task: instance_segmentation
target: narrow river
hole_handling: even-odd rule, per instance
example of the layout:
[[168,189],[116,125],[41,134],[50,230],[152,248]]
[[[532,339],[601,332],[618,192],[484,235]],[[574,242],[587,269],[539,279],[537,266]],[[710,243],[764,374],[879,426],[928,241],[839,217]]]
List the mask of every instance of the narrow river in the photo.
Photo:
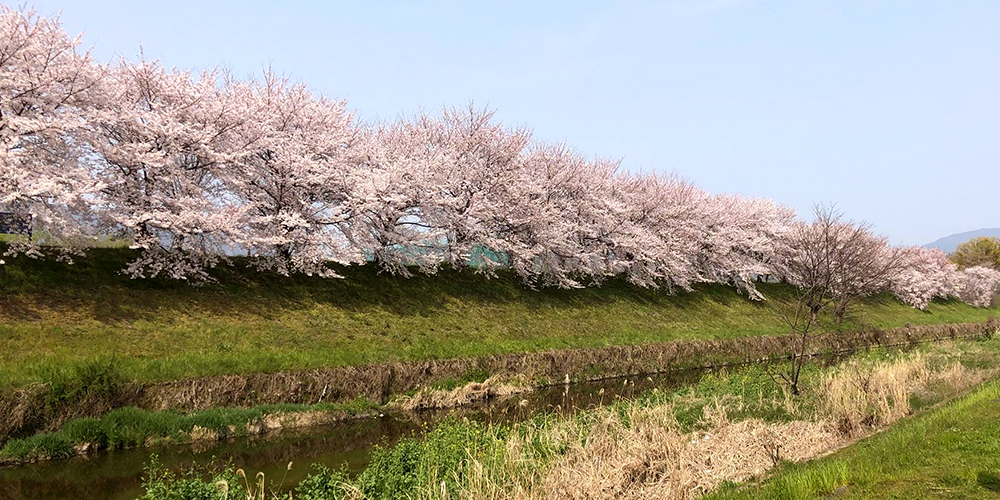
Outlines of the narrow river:
[[[618,399],[629,399],[654,389],[671,390],[696,382],[705,370],[689,370],[645,377],[623,378],[548,387],[506,399],[495,399],[456,409],[394,414],[349,421],[330,425],[284,431],[261,437],[233,439],[229,441],[99,452],[92,455],[0,469],[0,498],[7,500],[132,500],[144,494],[141,486],[144,469],[153,453],[166,467],[177,470],[218,460],[231,460],[235,466],[252,472],[263,471],[269,483],[283,482],[285,487],[296,484],[310,472],[312,463],[320,463],[334,469],[346,466],[356,474],[367,465],[372,448],[378,444],[391,444],[406,436],[421,433],[449,414],[482,421],[501,423],[518,422],[545,412],[569,413],[610,403]],[[289,462],[293,464],[290,471],[285,471]]]

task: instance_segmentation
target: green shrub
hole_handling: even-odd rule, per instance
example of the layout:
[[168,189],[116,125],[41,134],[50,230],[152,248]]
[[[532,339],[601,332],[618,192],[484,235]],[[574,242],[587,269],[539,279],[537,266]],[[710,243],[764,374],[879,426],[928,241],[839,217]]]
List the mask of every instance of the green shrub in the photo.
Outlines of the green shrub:
[[217,408],[186,414],[169,411],[152,411],[129,407],[115,409],[100,418],[84,418],[69,420],[59,431],[11,440],[0,450],[0,454],[6,457],[25,460],[46,456],[59,457],[72,455],[74,446],[87,443],[94,449],[121,449],[142,446],[150,439],[168,439],[180,437],[197,427],[214,431],[222,438],[245,435],[248,425],[259,423],[265,416],[300,411],[343,411],[352,416],[379,407],[363,397],[347,403],[310,405],[291,404],[269,405],[251,408]]
[[[153,455],[149,464],[146,468],[143,483],[144,495],[138,500],[223,500],[227,498],[224,492],[227,488],[230,493],[228,498],[239,498],[234,493],[242,488],[242,484],[229,463],[221,468],[198,469],[194,468],[186,470],[179,474],[161,467],[157,456]],[[206,482],[205,477],[211,477]]]
[[373,451],[370,466],[357,478],[356,485],[364,494],[366,499],[377,500],[402,498],[415,495],[419,486],[428,484],[439,485],[444,482],[447,491],[455,491],[462,479],[468,457],[489,453],[493,447],[500,445],[507,431],[505,427],[490,426],[472,421],[446,418],[423,438],[407,438],[391,448],[378,447]]
[[72,420],[66,423],[61,431],[63,435],[75,443],[90,443],[99,448],[107,448],[109,439],[106,426],[102,420],[94,418],[82,418]]
[[92,359],[60,368],[48,365],[43,370],[41,377],[49,387],[46,393],[46,404],[52,410],[60,406],[77,402],[89,397],[107,401],[116,399],[127,381],[121,370],[119,361],[115,356]]
[[403,440],[391,448],[377,447],[373,449],[371,462],[357,480],[357,485],[367,499],[373,500],[390,499],[395,499],[397,494],[401,497],[412,496],[418,483],[418,471],[423,445],[417,440],[412,438]]
[[310,474],[301,482],[297,486],[292,497],[297,500],[340,500],[345,497],[345,488],[351,484],[346,472],[340,471],[333,471],[320,464],[314,464],[315,472]]

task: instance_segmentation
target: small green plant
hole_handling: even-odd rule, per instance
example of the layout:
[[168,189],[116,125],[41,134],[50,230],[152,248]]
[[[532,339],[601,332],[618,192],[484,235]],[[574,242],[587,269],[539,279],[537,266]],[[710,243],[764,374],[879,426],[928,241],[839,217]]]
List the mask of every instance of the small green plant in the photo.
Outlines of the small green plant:
[[[238,477],[230,464],[212,465],[206,468],[190,468],[178,473],[162,467],[157,456],[153,455],[145,470],[143,485],[145,493],[139,500],[229,500],[231,485],[238,485]],[[239,498],[233,494],[232,499]],[[205,477],[211,478],[206,482]]]
[[418,488],[431,484],[446,491],[457,491],[465,472],[469,469],[468,458],[489,453],[491,449],[502,444],[507,428],[503,426],[489,426],[472,421],[449,418],[442,422],[423,438],[408,438],[389,448],[378,447],[373,451],[370,465],[357,479],[355,484],[366,500],[389,500],[416,496]]
[[114,356],[107,356],[84,361],[66,368],[60,368],[48,367],[43,377],[48,386],[46,393],[46,402],[51,407],[90,398],[107,401],[115,399],[120,393],[126,382],[126,377],[121,373],[119,359]]
[[313,464],[314,472],[309,475],[297,485],[292,496],[296,500],[340,500],[345,498],[349,492],[355,489],[346,470],[334,471],[320,464]]

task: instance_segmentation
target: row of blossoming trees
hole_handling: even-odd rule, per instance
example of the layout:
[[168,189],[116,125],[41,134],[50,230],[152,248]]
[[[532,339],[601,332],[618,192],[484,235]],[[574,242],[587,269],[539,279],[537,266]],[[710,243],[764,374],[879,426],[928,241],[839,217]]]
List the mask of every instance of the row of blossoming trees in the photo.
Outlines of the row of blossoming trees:
[[132,242],[139,255],[125,271],[133,277],[204,278],[206,270],[233,253],[248,254],[259,267],[285,273],[332,274],[328,263],[371,263],[393,273],[432,272],[441,267],[473,267],[487,274],[506,267],[532,285],[574,287],[621,275],[639,286],[689,289],[698,282],[726,283],[760,298],[755,282],[765,276],[804,286],[823,274],[840,308],[854,298],[888,290],[919,309],[936,297],[956,296],[975,305],[988,305],[1000,280],[1000,273],[982,268],[958,270],[941,252],[919,248],[895,248],[864,226],[835,219],[832,225],[797,221],[793,211],[770,200],[710,194],[677,177],[625,172],[613,161],[589,159],[564,146],[535,141],[527,129],[503,127],[488,110],[457,109],[379,124],[358,123],[342,101],[324,98],[273,74],[245,80],[209,72],[195,76],[147,61],[98,64],[64,32],[57,20],[3,7],[0,22],[0,209],[30,218],[39,238],[14,240],[7,254],[78,254],[97,238],[119,238]]

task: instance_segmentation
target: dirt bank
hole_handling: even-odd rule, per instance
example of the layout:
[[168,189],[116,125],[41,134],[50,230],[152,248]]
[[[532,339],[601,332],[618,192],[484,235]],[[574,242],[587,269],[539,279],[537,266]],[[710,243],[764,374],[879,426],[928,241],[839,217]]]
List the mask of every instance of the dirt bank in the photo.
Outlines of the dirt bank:
[[[48,385],[38,385],[0,396],[0,446],[10,438],[58,429],[68,419],[99,416],[115,408],[130,406],[153,410],[174,410],[182,412],[219,407],[249,407],[280,403],[344,402],[361,396],[384,403],[393,395],[400,394],[443,380],[461,378],[471,373],[487,373],[492,376],[521,378],[541,384],[661,372],[678,369],[757,361],[790,355],[793,340],[790,336],[766,336],[718,340],[704,340],[501,355],[473,358],[378,364],[289,372],[207,377],[148,384],[128,382],[102,385],[98,391],[84,388],[69,398],[54,398]],[[915,326],[883,330],[821,333],[812,337],[809,352],[847,352],[870,346],[889,345],[981,336],[997,330],[997,322]]]

